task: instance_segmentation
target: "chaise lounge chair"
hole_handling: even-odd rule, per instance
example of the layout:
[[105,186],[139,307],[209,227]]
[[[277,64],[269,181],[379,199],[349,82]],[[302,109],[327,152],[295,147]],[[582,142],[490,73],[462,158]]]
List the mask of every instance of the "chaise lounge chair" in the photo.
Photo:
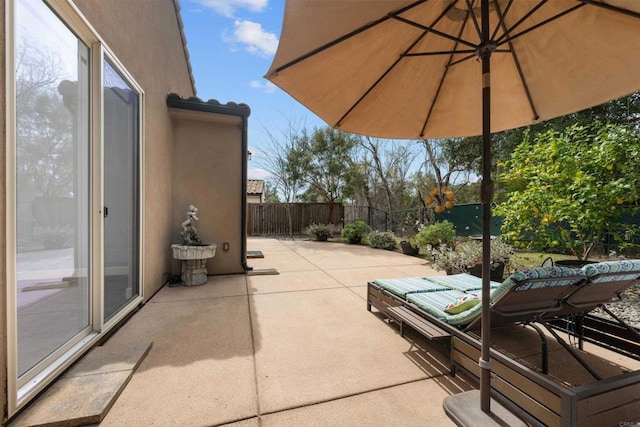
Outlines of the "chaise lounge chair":
[[[544,334],[535,325],[539,323],[548,327],[558,320],[585,314],[607,302],[618,293],[637,283],[640,276],[640,261],[616,261],[589,265],[579,269],[563,267],[537,268],[514,273],[501,284],[492,283],[491,302],[492,327],[521,323],[533,326],[544,340]],[[525,413],[534,424],[539,422],[548,425],[583,425],[620,420],[623,414],[640,414],[640,372],[636,371],[593,383],[588,386],[571,387],[552,380],[542,372],[530,368],[502,353],[492,350],[495,367],[492,383],[495,395],[507,406]],[[369,311],[372,305],[402,326],[406,323],[430,339],[449,337],[453,368],[458,367],[477,377],[480,373],[477,364],[481,343],[468,333],[480,326],[481,305],[477,301],[470,303],[468,296],[480,289],[482,280],[463,275],[415,278],[408,282],[396,278],[392,285],[403,287],[400,293],[391,291],[389,281],[379,280],[369,283],[367,303]],[[463,300],[469,307],[455,314],[445,308],[452,306]],[[581,361],[596,379],[597,374]],[[640,347],[640,339],[635,336],[635,345]],[[600,402],[597,407],[586,402]],[[431,323],[433,327],[426,327],[423,323]],[[571,353],[579,353],[568,347]]]
[[[481,310],[479,297],[473,299],[475,304],[466,301],[466,310],[457,309],[457,303],[467,295],[477,295],[481,289],[481,279],[467,274],[458,275],[386,280],[377,280],[369,284],[369,293],[368,310],[372,305],[385,312],[385,304],[375,301],[382,291],[390,293],[403,299],[396,301],[392,306],[404,305],[421,311],[444,323],[466,329],[472,329],[479,325]],[[533,316],[541,313],[557,311],[563,308],[561,302],[580,285],[584,284],[586,277],[580,270],[562,267],[541,267],[517,272],[501,283],[491,282],[491,299],[492,319],[499,324],[510,324],[520,321],[533,320]]]

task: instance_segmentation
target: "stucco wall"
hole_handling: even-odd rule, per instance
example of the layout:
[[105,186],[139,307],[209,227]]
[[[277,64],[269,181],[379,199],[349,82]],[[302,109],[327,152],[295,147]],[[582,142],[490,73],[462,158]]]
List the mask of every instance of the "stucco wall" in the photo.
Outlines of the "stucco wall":
[[[216,256],[207,262],[208,272],[213,275],[244,273],[241,258],[242,226],[243,191],[242,160],[242,121],[241,117],[183,110],[173,110],[175,136],[173,187],[173,243],[182,243],[180,223],[186,219],[186,213],[190,203],[198,207],[200,220],[195,225],[203,242],[213,242],[217,244]],[[179,261],[174,261],[172,271],[175,275],[180,272],[181,267]],[[223,242],[229,242],[229,251],[223,251]]]
[[145,117],[144,178],[145,188],[143,225],[144,229],[143,251],[144,293],[146,300],[161,287],[163,273],[170,270],[171,256],[169,249],[172,239],[172,213],[171,184],[173,145],[172,127],[166,104],[166,95],[173,92],[188,97],[194,95],[180,35],[180,30],[174,9],[173,0],[138,1],[122,0],[99,1],[95,0],[75,0],[76,4],[145,92]]

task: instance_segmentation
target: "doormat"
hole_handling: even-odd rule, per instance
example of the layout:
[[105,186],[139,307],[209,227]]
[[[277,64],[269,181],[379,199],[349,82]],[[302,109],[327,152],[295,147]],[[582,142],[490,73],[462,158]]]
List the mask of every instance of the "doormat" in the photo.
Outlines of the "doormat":
[[264,258],[264,256],[262,252],[258,250],[253,250],[255,251],[247,251],[247,258]]
[[268,268],[264,269],[256,269],[248,271],[247,274],[248,276],[267,275],[279,275],[279,273],[277,269],[273,268]]

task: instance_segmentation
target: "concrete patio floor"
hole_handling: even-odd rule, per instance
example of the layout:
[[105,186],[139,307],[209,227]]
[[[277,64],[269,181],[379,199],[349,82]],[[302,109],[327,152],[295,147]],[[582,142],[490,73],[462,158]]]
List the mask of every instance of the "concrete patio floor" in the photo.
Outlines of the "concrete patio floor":
[[366,310],[366,282],[373,279],[437,274],[420,259],[392,252],[345,244],[253,238],[249,240],[249,249],[262,251],[265,258],[248,260],[255,269],[276,268],[280,275],[216,276],[200,287],[164,287],[104,345],[117,346],[140,341],[153,341],[153,346],[100,426],[177,425],[299,426],[330,425],[440,426],[453,425],[441,407],[445,396],[472,388],[460,378],[449,376],[449,362],[444,352],[400,337],[397,329]]

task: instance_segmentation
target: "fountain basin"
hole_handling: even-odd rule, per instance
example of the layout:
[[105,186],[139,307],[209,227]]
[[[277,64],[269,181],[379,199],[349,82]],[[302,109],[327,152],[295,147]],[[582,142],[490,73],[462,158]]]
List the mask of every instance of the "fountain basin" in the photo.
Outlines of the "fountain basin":
[[174,244],[172,245],[173,257],[179,260],[189,260],[206,259],[214,257],[217,245],[214,242],[213,244],[193,245],[186,245]]
[[188,245],[173,244],[172,249],[174,258],[182,261],[182,270],[181,279],[186,286],[196,286],[204,284],[208,281],[207,276],[208,274],[206,264],[206,260],[215,256],[216,244]]

